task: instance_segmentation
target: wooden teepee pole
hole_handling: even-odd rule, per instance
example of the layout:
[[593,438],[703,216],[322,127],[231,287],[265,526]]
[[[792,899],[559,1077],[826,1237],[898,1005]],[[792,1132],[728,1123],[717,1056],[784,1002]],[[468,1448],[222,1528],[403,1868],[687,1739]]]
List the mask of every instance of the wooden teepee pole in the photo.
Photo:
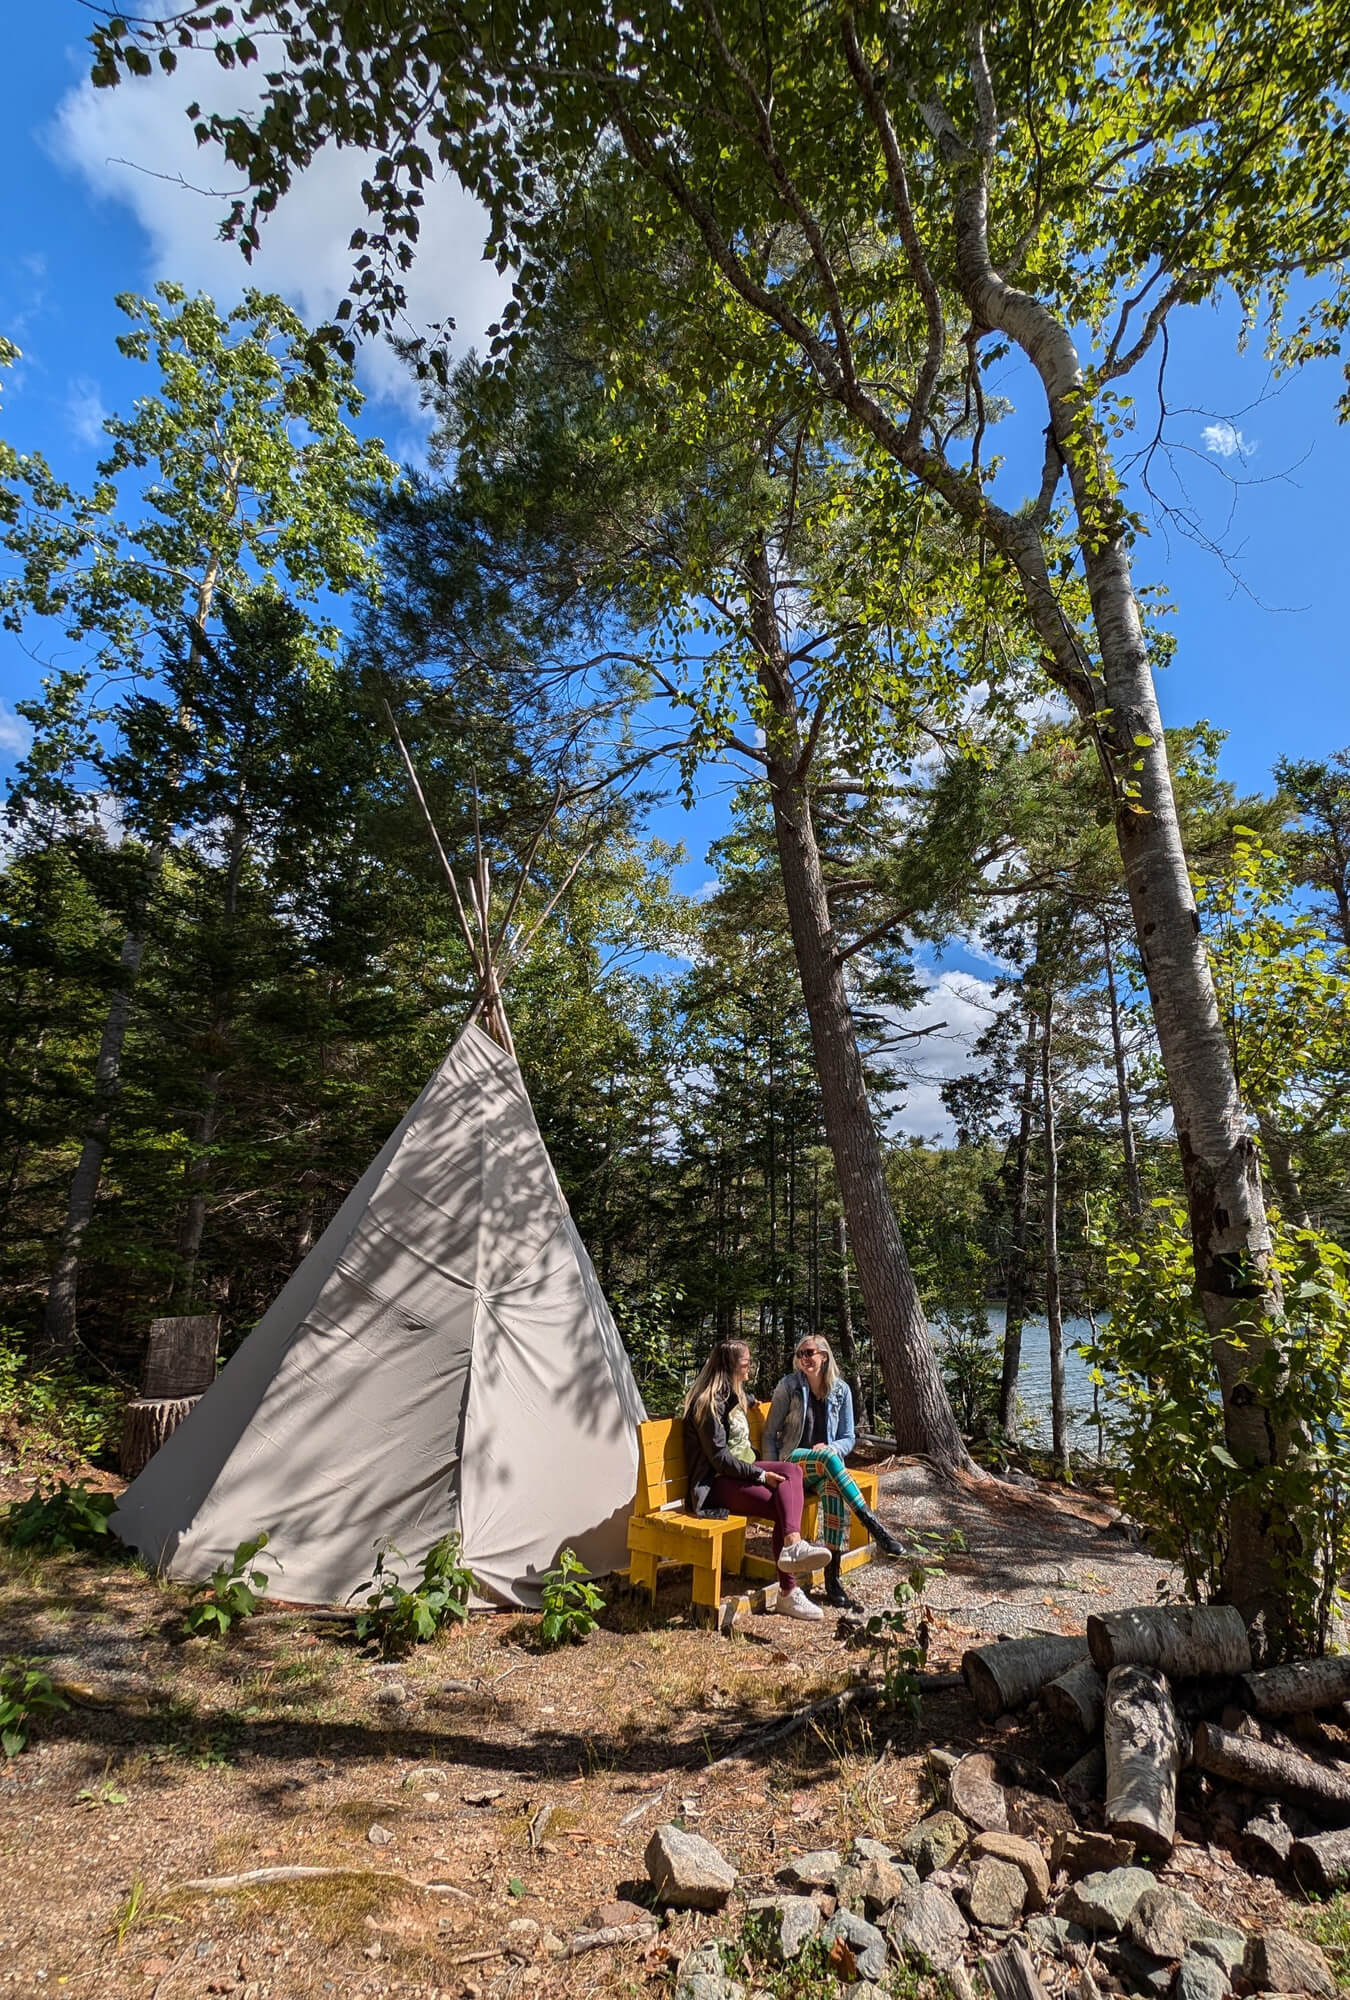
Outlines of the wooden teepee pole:
[[458,884],[428,806],[411,757],[400,733],[390,703],[384,698],[383,705],[393,736],[406,770],[413,793],[422,814],[435,850],[450,886],[458,918],[475,970],[481,982],[483,975],[483,967],[459,890]]
[[475,844],[475,873],[474,896],[481,938],[484,1027],[514,1059],[516,1053],[494,960],[492,934],[490,924],[490,873],[482,838],[477,772],[474,768],[472,775],[473,820]]

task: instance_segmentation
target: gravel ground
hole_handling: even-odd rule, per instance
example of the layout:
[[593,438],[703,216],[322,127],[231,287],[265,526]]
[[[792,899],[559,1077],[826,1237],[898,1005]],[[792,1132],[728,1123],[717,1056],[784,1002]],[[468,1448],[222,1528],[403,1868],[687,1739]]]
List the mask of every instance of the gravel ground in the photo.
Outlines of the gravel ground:
[[[936,1610],[969,1629],[990,1635],[1082,1630],[1089,1613],[1157,1602],[1160,1585],[1171,1588],[1180,1582],[1176,1571],[1131,1541],[1112,1509],[1064,1489],[1025,1491],[995,1481],[969,1486],[944,1483],[922,1460],[902,1461],[881,1475],[881,1512],[893,1528],[962,1533],[966,1552],[947,1558],[945,1573],[928,1587],[927,1601]],[[878,1581],[886,1574],[884,1564],[860,1573]]]

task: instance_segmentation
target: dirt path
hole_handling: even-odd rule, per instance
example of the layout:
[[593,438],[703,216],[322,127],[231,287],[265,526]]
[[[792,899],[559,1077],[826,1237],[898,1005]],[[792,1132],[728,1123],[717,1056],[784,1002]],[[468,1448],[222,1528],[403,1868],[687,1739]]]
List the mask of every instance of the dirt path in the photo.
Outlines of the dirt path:
[[[696,1627],[682,1573],[664,1583],[656,1610],[616,1601],[590,1645],[557,1655],[535,1650],[533,1617],[487,1613],[390,1670],[372,1663],[340,1629],[268,1624],[222,1642],[181,1641],[182,1594],[132,1567],[0,1552],[0,1654],[23,1654],[72,1688],[73,1708],[47,1725],[33,1749],[0,1768],[0,1995],[63,1994],[69,2000],[311,2000],[400,1994],[410,2000],[660,1993],[671,1956],[708,1922],[687,1917],[650,1946],[571,1960],[557,1954],[600,1903],[642,1890],[644,1846],[653,1826],[676,1815],[714,1840],[740,1867],[749,1894],[790,1850],[902,1833],[925,1810],[928,1742],[975,1748],[989,1739],[962,1690],[931,1698],[920,1726],[877,1717],[847,1737],[805,1730],[784,1750],[719,1761],[747,1730],[851,1681],[861,1662],[839,1645],[833,1616],[813,1627],[766,1615],[729,1640]],[[991,1506],[901,1463],[883,1476],[883,1512],[896,1526],[961,1528],[970,1549],[933,1588],[933,1667],[953,1667],[972,1637],[1039,1626],[1073,1630],[1096,1604],[1152,1600],[1160,1567],[1102,1529],[1102,1510],[1066,1511],[1039,1497],[999,1494]],[[287,1865],[341,1867],[355,1874],[210,1896],[181,1887],[202,1876]],[[870,1609],[889,1603],[894,1572],[877,1563],[850,1580]],[[1033,1731],[1013,1744],[1041,1756]]]

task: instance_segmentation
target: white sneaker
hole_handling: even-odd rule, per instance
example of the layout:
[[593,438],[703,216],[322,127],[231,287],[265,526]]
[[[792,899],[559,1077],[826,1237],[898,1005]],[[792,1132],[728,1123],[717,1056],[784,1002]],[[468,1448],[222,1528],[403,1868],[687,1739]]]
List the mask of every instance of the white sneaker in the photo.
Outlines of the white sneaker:
[[779,1568],[796,1575],[805,1575],[825,1569],[829,1563],[832,1552],[827,1548],[800,1538],[785,1545],[776,1560]]
[[821,1606],[813,1602],[799,1586],[785,1590],[780,1587],[775,1608],[777,1614],[805,1621],[822,1621],[825,1613]]

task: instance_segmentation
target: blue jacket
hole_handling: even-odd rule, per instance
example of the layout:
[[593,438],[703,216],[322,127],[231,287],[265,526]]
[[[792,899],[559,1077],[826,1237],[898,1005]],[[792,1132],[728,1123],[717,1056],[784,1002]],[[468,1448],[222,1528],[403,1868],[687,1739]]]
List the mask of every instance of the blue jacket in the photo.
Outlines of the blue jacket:
[[[764,1427],[761,1449],[765,1461],[788,1461],[805,1433],[810,1391],[808,1382],[800,1371],[794,1371],[781,1379],[775,1387]],[[847,1382],[840,1376],[826,1399],[827,1442],[844,1457],[853,1449],[856,1435],[851,1391]]]

